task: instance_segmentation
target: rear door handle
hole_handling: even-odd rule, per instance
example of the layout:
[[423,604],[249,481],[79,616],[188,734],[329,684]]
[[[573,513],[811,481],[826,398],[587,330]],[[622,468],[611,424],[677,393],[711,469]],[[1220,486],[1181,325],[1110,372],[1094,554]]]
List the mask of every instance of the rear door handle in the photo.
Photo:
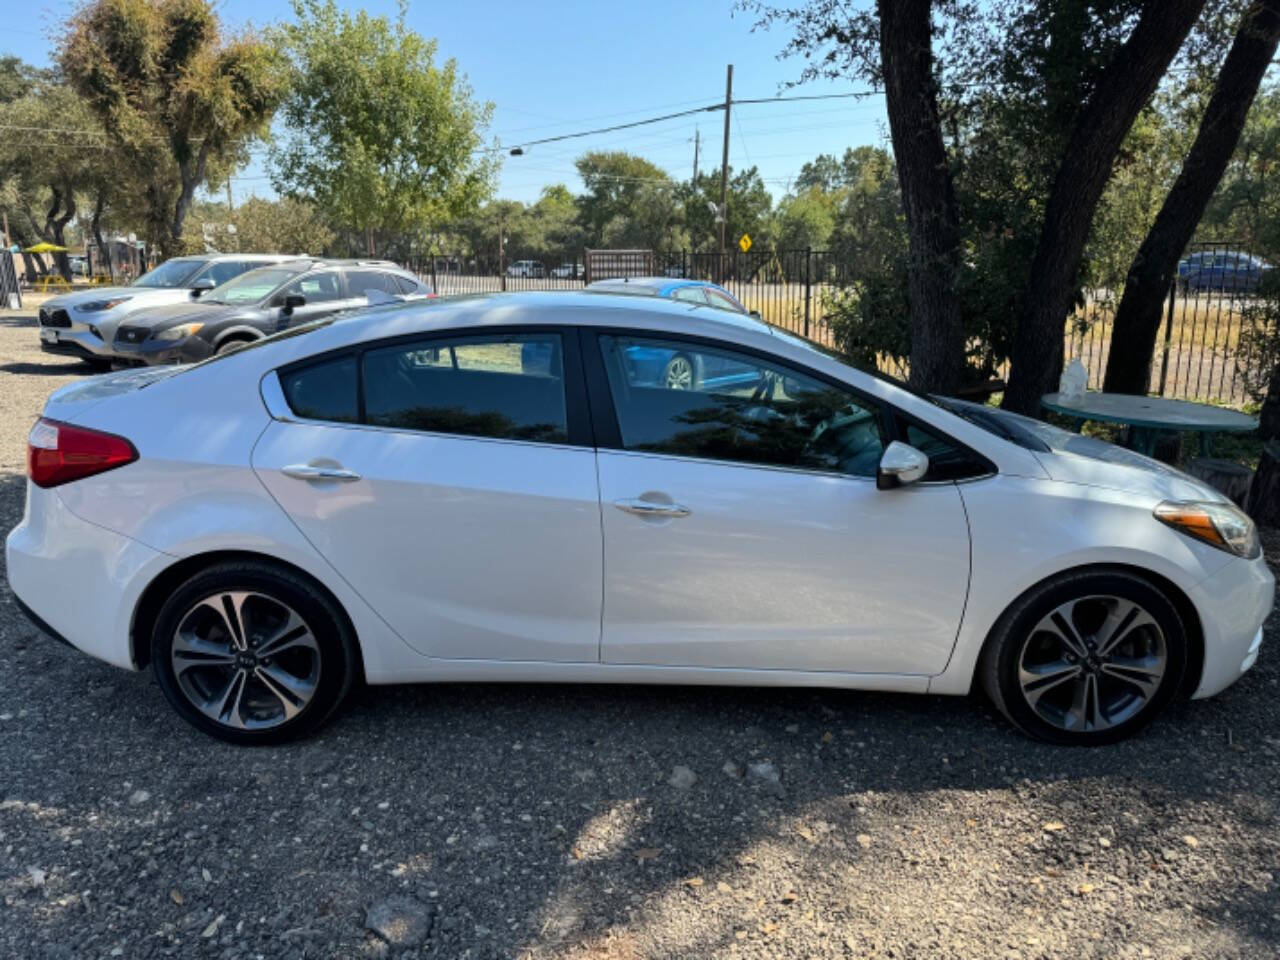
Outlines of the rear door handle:
[[681,518],[688,517],[691,513],[690,509],[678,504],[670,504],[638,499],[622,499],[614,502],[615,507],[625,512],[642,517],[655,518]]
[[307,464],[296,464],[283,467],[281,471],[284,475],[301,480],[316,481],[330,480],[335,481],[355,481],[360,479],[360,475],[355,472],[338,467],[326,467]]

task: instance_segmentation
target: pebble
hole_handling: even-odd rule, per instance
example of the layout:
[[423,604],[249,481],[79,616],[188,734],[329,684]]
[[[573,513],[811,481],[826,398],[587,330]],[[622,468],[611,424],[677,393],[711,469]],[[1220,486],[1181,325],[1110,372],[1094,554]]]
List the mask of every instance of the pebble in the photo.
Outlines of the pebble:
[[668,784],[678,789],[687,789],[693,786],[697,781],[697,777],[693,770],[686,766],[678,765],[673,768],[671,776],[667,780]]
[[426,942],[430,929],[434,907],[413,897],[397,895],[372,904],[366,911],[365,926],[394,948],[416,948]]
[[150,800],[151,795],[147,790],[140,789],[135,791],[129,796],[128,801],[131,805],[139,805],[145,803]]

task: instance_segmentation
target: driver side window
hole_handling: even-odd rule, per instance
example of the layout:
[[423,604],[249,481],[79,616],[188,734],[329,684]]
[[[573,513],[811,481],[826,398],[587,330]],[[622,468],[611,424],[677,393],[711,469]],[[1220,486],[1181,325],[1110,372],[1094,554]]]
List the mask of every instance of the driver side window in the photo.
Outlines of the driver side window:
[[624,449],[656,453],[874,477],[883,449],[882,420],[878,408],[831,384],[748,354],[680,341],[603,335],[599,338]]

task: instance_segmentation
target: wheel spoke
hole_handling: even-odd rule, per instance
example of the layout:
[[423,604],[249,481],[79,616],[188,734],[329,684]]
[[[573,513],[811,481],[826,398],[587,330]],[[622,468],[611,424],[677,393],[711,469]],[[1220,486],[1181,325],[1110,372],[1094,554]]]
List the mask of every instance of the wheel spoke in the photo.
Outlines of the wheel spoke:
[[308,627],[296,613],[290,611],[289,617],[286,623],[262,643],[256,650],[256,654],[261,658],[273,656],[293,647],[304,647],[318,651],[318,646]]
[[1100,669],[1102,673],[1131,685],[1139,690],[1145,698],[1149,698],[1158,689],[1163,673],[1163,665],[1157,657],[1123,658],[1113,657],[1110,661],[1102,664]]
[[1156,626],[1154,619],[1136,604],[1126,600],[1117,600],[1110,608],[1106,619],[1097,632],[1098,642],[1098,656],[1105,657],[1125,640],[1135,630],[1144,626]]
[[180,632],[175,635],[172,647],[172,657],[176,675],[193,668],[204,667],[227,667],[235,664],[235,656],[229,644],[225,646],[205,640],[189,632]]
[[1033,709],[1037,708],[1040,700],[1046,693],[1078,677],[1081,672],[1081,666],[1061,660],[1029,667],[1024,664],[1020,669],[1020,680],[1023,691],[1029,704]]
[[1072,702],[1068,712],[1071,728],[1078,730],[1093,730],[1105,725],[1099,700],[1096,676],[1092,674],[1084,674],[1076,685]]
[[294,676],[276,666],[259,665],[253,673],[260,683],[280,701],[286,720],[296,716],[309,701],[314,689],[313,685]]
[[1084,643],[1078,635],[1070,619],[1070,614],[1075,605],[1072,601],[1057,608],[1041,620],[1033,632],[1038,633],[1048,633],[1056,637],[1066,650],[1081,658],[1087,657],[1088,653]]
[[231,677],[225,689],[215,703],[206,704],[205,712],[221,723],[240,728],[245,726],[240,709],[244,691],[247,681],[247,672],[241,669],[236,671]]

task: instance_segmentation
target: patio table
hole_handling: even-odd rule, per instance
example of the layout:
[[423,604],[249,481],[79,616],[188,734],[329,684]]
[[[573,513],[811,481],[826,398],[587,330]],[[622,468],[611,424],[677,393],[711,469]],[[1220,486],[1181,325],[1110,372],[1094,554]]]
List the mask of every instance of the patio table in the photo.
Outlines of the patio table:
[[1077,433],[1085,421],[1106,422],[1124,424],[1131,427],[1131,442],[1134,448],[1148,456],[1152,455],[1158,435],[1163,432],[1197,432],[1200,436],[1201,454],[1206,457],[1211,455],[1211,437],[1216,432],[1252,432],[1258,428],[1258,419],[1228,408],[1168,398],[1095,392],[1087,392],[1078,401],[1064,401],[1059,393],[1049,393],[1042,396],[1041,405],[1045,409],[1071,417]]

